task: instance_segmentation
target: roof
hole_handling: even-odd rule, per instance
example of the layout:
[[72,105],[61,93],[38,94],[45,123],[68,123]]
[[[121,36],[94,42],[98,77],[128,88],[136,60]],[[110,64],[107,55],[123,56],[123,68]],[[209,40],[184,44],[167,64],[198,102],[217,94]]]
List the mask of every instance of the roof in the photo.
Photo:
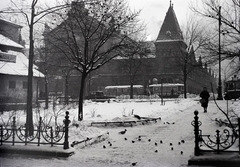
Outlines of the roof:
[[[28,60],[26,56],[23,53],[14,51],[8,51],[7,54],[15,55],[16,57],[16,62],[12,62],[0,61],[0,74],[13,75],[24,76],[28,76]],[[37,66],[35,64],[33,67],[33,76],[36,77],[44,77],[44,75],[40,72],[37,70]],[[5,52],[1,52],[0,50],[0,54],[6,54]]]
[[[106,86],[105,89],[109,89],[120,88],[130,88],[130,85],[119,85],[117,86]],[[133,85],[134,88],[143,88],[143,86],[141,85]]]
[[164,83],[162,84],[153,84],[148,86],[151,87],[162,87],[160,86],[166,87],[179,86],[184,86],[184,84],[176,83]]
[[22,28],[23,26],[17,24],[12,22],[0,17],[0,22],[2,22],[6,24],[8,24],[12,26],[19,27],[17,28]]
[[170,5],[165,17],[164,21],[161,28],[156,41],[159,42],[164,41],[179,40],[183,40],[182,32],[181,31],[177,18],[173,9],[173,6],[170,2]]
[[11,47],[22,48],[22,49],[25,48],[21,45],[8,38],[1,34],[0,35],[0,45],[11,46]]

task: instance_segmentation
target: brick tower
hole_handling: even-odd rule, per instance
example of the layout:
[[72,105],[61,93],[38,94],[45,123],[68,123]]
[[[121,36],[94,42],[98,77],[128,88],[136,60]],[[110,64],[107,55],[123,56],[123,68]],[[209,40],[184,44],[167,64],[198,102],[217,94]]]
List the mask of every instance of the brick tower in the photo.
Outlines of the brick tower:
[[182,77],[181,69],[181,67],[182,69],[181,62],[185,56],[186,52],[187,45],[185,44],[179,24],[173,8],[173,5],[170,0],[170,5],[165,17],[164,21],[161,27],[156,42],[155,40],[156,54],[156,60],[157,64],[155,70],[159,81],[161,78],[164,83],[179,83]]

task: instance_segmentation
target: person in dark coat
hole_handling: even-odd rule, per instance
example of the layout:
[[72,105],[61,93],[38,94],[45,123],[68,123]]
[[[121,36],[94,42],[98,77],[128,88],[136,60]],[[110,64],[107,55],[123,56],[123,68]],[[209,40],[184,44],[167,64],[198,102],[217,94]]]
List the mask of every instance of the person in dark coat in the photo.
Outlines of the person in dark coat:
[[200,94],[201,99],[200,102],[201,100],[201,105],[204,109],[204,112],[207,112],[207,109],[210,95],[209,92],[208,92],[206,87],[204,87],[202,92]]

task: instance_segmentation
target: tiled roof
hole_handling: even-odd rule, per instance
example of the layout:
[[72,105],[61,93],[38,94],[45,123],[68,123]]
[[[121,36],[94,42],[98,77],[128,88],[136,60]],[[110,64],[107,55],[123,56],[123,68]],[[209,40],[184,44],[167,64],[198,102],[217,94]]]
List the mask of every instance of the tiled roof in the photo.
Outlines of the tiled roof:
[[161,41],[178,40],[183,40],[182,32],[181,31],[177,18],[173,9],[173,5],[171,3],[167,12],[163,23],[157,38],[157,42]]

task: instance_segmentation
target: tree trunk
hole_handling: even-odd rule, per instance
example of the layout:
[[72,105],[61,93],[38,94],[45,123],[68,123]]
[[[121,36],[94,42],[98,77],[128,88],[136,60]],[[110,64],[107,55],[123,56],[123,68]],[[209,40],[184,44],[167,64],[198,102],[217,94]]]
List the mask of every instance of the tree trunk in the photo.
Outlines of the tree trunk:
[[45,109],[48,109],[48,82],[46,74],[45,77]]
[[[184,61],[183,77],[184,87],[184,97],[186,100],[187,96],[187,58],[189,57],[186,57]],[[188,56],[187,54],[186,56]]]
[[187,96],[187,78],[185,73],[184,75],[184,97],[186,100]]
[[32,7],[31,20],[29,27],[30,29],[30,33],[29,38],[30,42],[29,55],[28,74],[28,82],[27,99],[27,107],[26,124],[26,136],[32,136],[33,134],[33,121],[32,106],[32,102],[33,92],[32,88],[33,70],[33,66],[34,48],[33,32],[33,28],[34,12],[34,7]]
[[65,103],[67,106],[69,101],[68,94],[68,90],[69,84],[68,79],[69,79],[68,75],[66,75],[65,86]]
[[78,116],[78,121],[82,121],[83,119],[83,107],[84,93],[85,82],[87,75],[86,73],[82,73],[81,83],[80,88],[79,97],[79,101]]
[[133,99],[133,81],[129,82],[131,83],[130,86],[130,99]]

